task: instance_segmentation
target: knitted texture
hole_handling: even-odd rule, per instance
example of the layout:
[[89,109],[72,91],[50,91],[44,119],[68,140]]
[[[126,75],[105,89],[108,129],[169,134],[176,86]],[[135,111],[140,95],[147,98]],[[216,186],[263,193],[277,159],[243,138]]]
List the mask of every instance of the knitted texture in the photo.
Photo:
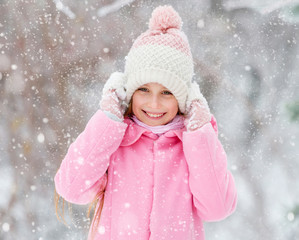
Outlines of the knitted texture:
[[[125,82],[124,74],[119,72],[115,72],[113,73],[112,73],[108,80],[105,84],[103,89],[102,98],[100,102],[100,107],[109,117],[114,119],[120,121],[122,121],[125,110],[127,108],[127,104],[123,101],[126,97],[126,93],[124,87],[124,80]],[[115,119],[114,116],[118,117]]]
[[186,108],[186,101],[192,77],[194,72],[193,67],[193,60],[188,41],[186,36],[181,30],[182,22],[180,17],[176,11],[170,6],[160,6],[153,11],[152,16],[149,22],[149,29],[138,37],[133,44],[133,45],[126,58],[125,75],[127,79],[126,86],[127,96],[126,101],[129,102],[135,90],[142,85],[151,82],[156,82],[161,84],[170,90],[176,98],[178,102],[180,110],[184,113]]

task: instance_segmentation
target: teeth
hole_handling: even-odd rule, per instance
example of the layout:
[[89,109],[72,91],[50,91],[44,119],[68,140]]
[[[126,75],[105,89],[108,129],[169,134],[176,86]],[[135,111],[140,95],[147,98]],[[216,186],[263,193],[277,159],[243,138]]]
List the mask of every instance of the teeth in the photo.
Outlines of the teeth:
[[148,113],[146,114],[149,115],[151,117],[157,118],[162,116],[163,114],[164,113],[160,114],[156,114]]

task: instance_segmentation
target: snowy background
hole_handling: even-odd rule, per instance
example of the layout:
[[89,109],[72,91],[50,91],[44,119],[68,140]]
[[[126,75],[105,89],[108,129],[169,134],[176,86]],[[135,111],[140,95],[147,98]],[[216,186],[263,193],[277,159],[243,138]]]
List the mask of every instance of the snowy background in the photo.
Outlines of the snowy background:
[[188,0],[184,1],[100,0],[0,0],[0,240],[23,240],[86,239],[88,224],[86,217],[87,206],[73,206],[73,219],[67,218],[69,228],[56,220],[53,199],[54,188],[53,178],[69,145],[83,129],[88,120],[97,109],[103,84],[113,71],[123,71],[124,59],[134,39],[147,29],[147,23],[153,9],[160,4],[172,4],[179,12],[184,22],[183,29],[188,37],[193,53],[197,78],[214,114],[218,120],[221,140],[228,154],[228,166],[235,177],[239,196],[237,211],[224,221],[216,223],[205,223],[207,240],[299,240],[299,234],[299,41],[299,0]]

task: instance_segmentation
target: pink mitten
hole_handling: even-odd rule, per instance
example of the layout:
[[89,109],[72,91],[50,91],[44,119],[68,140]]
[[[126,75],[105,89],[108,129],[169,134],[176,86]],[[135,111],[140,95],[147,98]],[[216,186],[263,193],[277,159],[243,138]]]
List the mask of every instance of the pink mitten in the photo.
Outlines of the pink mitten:
[[124,101],[126,97],[126,92],[124,86],[125,83],[124,74],[120,72],[113,72],[105,84],[103,90],[102,98],[100,102],[100,109],[107,113],[111,116],[111,114],[115,116],[120,120],[122,121],[123,120],[123,116],[127,106],[125,102]]
[[196,82],[192,82],[190,87],[188,91],[188,96],[186,104],[186,108],[187,114],[185,120],[185,125],[187,129],[187,131],[193,131],[198,129],[204,125],[205,124],[211,121],[211,116],[209,107],[207,102],[203,95],[201,94],[199,86]]

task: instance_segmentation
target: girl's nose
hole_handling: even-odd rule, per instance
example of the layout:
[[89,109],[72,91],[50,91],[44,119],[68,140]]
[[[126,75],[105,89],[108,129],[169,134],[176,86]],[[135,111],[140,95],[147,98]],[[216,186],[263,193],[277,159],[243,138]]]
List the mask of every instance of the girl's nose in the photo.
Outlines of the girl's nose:
[[154,109],[158,109],[160,106],[160,100],[158,96],[154,95],[152,95],[150,100],[150,104],[149,102],[150,107]]

